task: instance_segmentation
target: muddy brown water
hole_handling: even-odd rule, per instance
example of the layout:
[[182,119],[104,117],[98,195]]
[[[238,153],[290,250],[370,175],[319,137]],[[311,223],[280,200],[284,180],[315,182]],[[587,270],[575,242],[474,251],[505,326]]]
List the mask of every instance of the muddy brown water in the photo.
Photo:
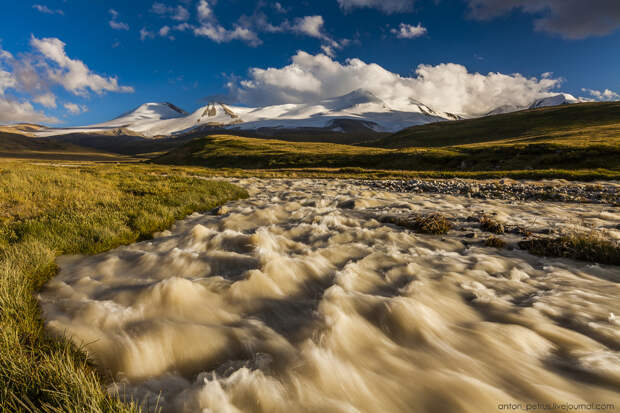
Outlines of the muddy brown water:
[[[228,204],[219,214],[195,214],[152,239],[91,257],[61,257],[60,272],[39,295],[48,330],[82,344],[101,369],[115,380],[108,390],[168,412],[496,412],[502,403],[613,403],[620,409],[620,268],[583,263],[565,259],[544,259],[516,249],[485,248],[481,238],[468,239],[467,217],[480,212],[529,228],[598,229],[619,240],[620,210],[601,205],[475,200],[451,196],[381,192],[340,180],[235,180],[250,191],[250,199]],[[447,236],[419,235],[405,229],[380,223],[375,216],[408,212],[443,212],[457,224]]]

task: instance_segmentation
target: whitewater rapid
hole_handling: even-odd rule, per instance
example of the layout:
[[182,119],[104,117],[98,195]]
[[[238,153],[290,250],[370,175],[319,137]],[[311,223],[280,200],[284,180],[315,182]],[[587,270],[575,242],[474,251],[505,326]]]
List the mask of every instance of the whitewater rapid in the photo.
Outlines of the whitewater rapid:
[[[520,237],[507,235],[508,249],[484,248],[483,235],[470,217],[483,212],[502,221],[535,230],[601,230],[611,238],[620,239],[620,208],[603,205],[483,200],[445,195],[383,192],[343,180],[233,180],[249,190],[251,198],[227,204],[215,213],[195,214],[149,240],[94,256],[60,257],[60,272],[39,295],[47,329],[84,347],[105,375],[113,380],[108,390],[142,403],[148,409],[162,408],[166,412],[382,412],[498,412],[504,403],[611,403],[620,409],[620,268],[562,259],[544,259],[512,247]],[[424,235],[378,221],[383,214],[442,212],[456,224],[446,236]]]

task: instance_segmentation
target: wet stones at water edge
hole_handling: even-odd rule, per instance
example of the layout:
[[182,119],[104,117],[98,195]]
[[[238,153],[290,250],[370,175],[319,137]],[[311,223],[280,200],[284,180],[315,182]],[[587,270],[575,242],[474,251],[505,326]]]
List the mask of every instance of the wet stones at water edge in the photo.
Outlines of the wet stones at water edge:
[[584,183],[549,182],[523,182],[505,179],[497,181],[472,181],[457,179],[443,180],[411,179],[409,180],[391,180],[363,181],[364,184],[377,189],[397,192],[430,193],[449,195],[457,195],[480,199],[500,199],[524,201],[546,201],[563,202],[602,203],[614,205],[620,205],[620,188],[617,184],[605,183],[588,184]]
[[[614,265],[620,265],[620,246],[618,242],[608,240],[602,232],[592,232],[588,234],[570,233],[553,236],[554,231],[550,228],[544,228],[535,233],[519,225],[505,225],[485,213],[476,217],[466,218],[465,223],[472,223],[479,222],[480,231],[495,234],[476,242],[486,247],[501,249],[509,247],[525,250],[535,255],[550,257],[567,258],[594,263]],[[405,228],[421,234],[436,235],[444,235],[453,229],[457,229],[455,236],[462,236],[468,240],[461,240],[467,248],[479,238],[477,232],[467,232],[471,227],[464,226],[458,227],[447,217],[439,213],[433,213],[424,215],[414,214],[392,215],[385,215],[376,217],[379,222]],[[512,243],[495,235],[512,235]]]

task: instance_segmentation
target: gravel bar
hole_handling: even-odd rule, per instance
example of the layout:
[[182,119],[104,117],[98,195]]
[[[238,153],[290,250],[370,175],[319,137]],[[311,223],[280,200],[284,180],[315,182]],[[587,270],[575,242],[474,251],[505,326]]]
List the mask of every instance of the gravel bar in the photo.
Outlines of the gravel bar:
[[570,183],[554,181],[528,182],[517,181],[509,179],[503,179],[496,181],[479,181],[455,179],[445,180],[432,180],[410,179],[408,180],[366,180],[362,183],[378,190],[384,190],[396,192],[427,193],[448,194],[480,199],[504,199],[524,201],[547,201],[609,204],[620,207],[620,184],[604,182],[598,183]]

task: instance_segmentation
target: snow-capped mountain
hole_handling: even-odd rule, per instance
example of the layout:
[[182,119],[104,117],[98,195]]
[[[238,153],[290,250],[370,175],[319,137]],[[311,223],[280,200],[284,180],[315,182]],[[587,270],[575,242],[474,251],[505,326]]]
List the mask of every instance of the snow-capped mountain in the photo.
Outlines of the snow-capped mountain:
[[574,97],[573,95],[565,93],[561,93],[554,96],[538,99],[529,106],[530,109],[553,106],[558,106],[562,105],[573,104],[582,102],[581,100]]
[[503,105],[501,106],[496,108],[486,114],[485,116],[489,116],[503,114],[509,113],[521,110],[526,109],[525,107],[521,107],[513,105]]
[[[412,126],[442,121],[463,119],[459,115],[437,111],[412,98],[399,102],[396,107],[391,106],[368,90],[358,89],[347,94],[317,102],[275,105],[256,108],[226,105],[222,103],[211,103],[190,114],[170,103],[147,103],[110,121],[90,126],[60,129],[46,128],[35,133],[38,137],[77,133],[130,133],[150,137],[178,135],[205,129],[252,130],[281,130],[316,129],[338,132],[344,132],[354,124],[356,131],[360,129],[377,132],[394,132]],[[531,108],[580,102],[572,96],[565,93],[532,102]],[[506,113],[526,109],[514,106],[502,106],[488,114]]]
[[412,99],[395,109],[369,91],[363,89],[359,89],[345,95],[328,99],[314,103],[284,104],[255,108],[227,105],[220,103],[211,103],[189,114],[169,103],[148,103],[111,121],[84,127],[42,130],[37,136],[47,136],[71,133],[94,133],[118,130],[123,130],[149,137],[177,135],[193,131],[199,128],[216,128],[248,130],[265,129],[289,129],[318,128],[336,131],[342,131],[343,120],[352,121],[370,130],[378,132],[393,132],[410,126],[459,118],[455,115],[436,111],[423,104]]
[[157,120],[162,120],[176,118],[189,115],[188,113],[172,104],[166,102],[164,103],[146,103],[133,110],[123,114],[116,118],[108,122],[99,125],[99,126],[108,125],[120,125],[131,124],[139,122],[145,122]]
[[266,128],[294,129],[301,128],[324,128],[338,130],[337,121],[343,119],[357,121],[378,132],[392,132],[410,126],[452,119],[452,115],[434,111],[426,106],[412,100],[406,108],[394,109],[371,92],[363,89],[359,89],[345,95],[309,104],[289,104],[263,107],[254,109],[231,107],[240,117],[244,121],[233,127],[244,130]]
[[506,105],[501,106],[489,112],[485,116],[504,114],[529,109],[533,109],[545,107],[566,105],[569,104],[582,103],[583,101],[570,94],[564,93],[560,93],[560,94],[538,99],[526,106]]

